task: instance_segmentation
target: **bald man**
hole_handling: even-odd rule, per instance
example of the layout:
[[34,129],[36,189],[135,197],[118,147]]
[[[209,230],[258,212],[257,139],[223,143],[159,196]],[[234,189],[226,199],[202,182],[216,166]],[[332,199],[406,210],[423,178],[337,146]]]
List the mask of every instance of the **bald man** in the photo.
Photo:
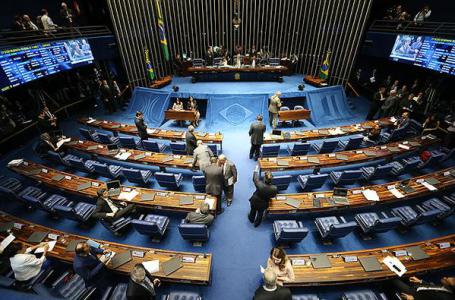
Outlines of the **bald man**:
[[263,275],[264,285],[258,288],[255,293],[253,300],[291,300],[292,298],[291,291],[287,288],[282,287],[277,285],[277,276],[274,270],[270,269],[266,269]]

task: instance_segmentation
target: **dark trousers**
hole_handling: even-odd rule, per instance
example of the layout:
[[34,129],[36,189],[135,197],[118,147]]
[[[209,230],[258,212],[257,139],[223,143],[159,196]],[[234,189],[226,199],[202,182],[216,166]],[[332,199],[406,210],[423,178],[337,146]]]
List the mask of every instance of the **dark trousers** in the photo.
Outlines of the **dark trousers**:
[[132,212],[135,208],[135,206],[134,204],[130,204],[125,207],[121,209],[119,209],[112,219],[109,221],[113,222]]
[[250,212],[248,216],[249,221],[254,224],[255,227],[259,226],[261,224],[265,210],[265,208],[257,208],[252,205],[250,205]]
[[251,144],[250,152],[249,156],[251,157],[249,158],[253,158],[253,156],[256,158],[258,158],[260,153],[260,149],[261,145],[260,144],[254,145],[256,144]]
[[234,183],[233,185],[229,185],[225,184],[224,186],[224,190],[226,201],[229,202],[227,203],[232,202],[234,191]]

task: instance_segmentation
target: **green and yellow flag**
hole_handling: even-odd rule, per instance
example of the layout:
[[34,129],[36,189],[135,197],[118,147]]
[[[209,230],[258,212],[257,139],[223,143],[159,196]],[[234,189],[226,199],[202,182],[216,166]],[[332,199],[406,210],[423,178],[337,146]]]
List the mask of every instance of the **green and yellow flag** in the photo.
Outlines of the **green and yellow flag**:
[[162,48],[163,54],[166,61],[169,61],[169,51],[166,38],[164,26],[164,20],[161,11],[160,4],[160,0],[155,0],[155,3],[158,20],[158,28],[160,37],[160,41]]
[[150,50],[146,49],[144,51],[145,56],[145,60],[147,72],[148,77],[150,80],[154,80],[155,79],[155,75],[154,70],[151,64],[149,53],[149,51]]
[[322,65],[321,65],[319,77],[324,80],[328,80],[327,79],[329,75],[329,64],[330,66],[329,57],[331,52],[329,50],[326,55],[326,57]]

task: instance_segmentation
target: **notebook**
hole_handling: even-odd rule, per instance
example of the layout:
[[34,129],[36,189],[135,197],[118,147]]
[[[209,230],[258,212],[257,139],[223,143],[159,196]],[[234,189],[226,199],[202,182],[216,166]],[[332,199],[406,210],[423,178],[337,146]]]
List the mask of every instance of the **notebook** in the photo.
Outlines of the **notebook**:
[[183,267],[182,263],[180,258],[176,257],[174,257],[167,261],[162,263],[162,269],[165,276],[167,276],[173,273],[179,269]]
[[9,223],[4,223],[0,224],[0,232],[6,232],[10,230],[14,227],[14,222],[7,222]]
[[322,135],[328,135],[329,134],[328,130],[318,130],[318,133]]
[[189,196],[185,195],[186,196],[180,196],[179,203],[181,205],[190,205],[194,203],[194,201],[193,196]]
[[155,193],[144,193],[142,194],[141,195],[141,200],[144,201],[153,201],[155,196]]
[[169,156],[165,157],[162,161],[163,163],[171,161],[174,159],[172,156]]
[[366,272],[380,271],[382,270],[382,266],[381,265],[375,256],[372,256],[368,257],[360,257],[359,260],[363,268]]
[[133,159],[137,160],[141,159],[145,157],[145,154],[141,153],[143,154],[139,154],[133,157],[135,158]]
[[89,150],[95,150],[99,147],[96,145],[91,145],[93,146],[89,146],[88,145],[87,150],[91,151]]
[[75,252],[75,249],[78,243],[85,241],[83,240],[71,240],[68,244],[65,250],[67,252]]
[[364,150],[364,152],[363,150],[364,154],[370,157],[372,157],[377,156],[376,152],[372,151]]
[[111,261],[112,265],[112,268],[115,269],[127,263],[132,260],[132,258],[131,251],[125,251],[127,252],[119,253],[115,254]]
[[320,208],[321,206],[321,202],[320,198],[314,198],[313,201],[313,207]]
[[348,156],[340,154],[337,154],[336,157],[338,160],[346,160],[344,161],[349,160]]
[[440,181],[435,178],[431,177],[427,178],[425,178],[425,182],[426,182],[431,185],[435,185],[440,183]]
[[41,169],[34,169],[27,172],[29,175],[37,175],[41,173]]
[[388,150],[394,153],[395,152],[400,152],[400,149],[397,147],[387,147]]
[[289,166],[289,161],[282,160],[278,160],[277,163],[278,166]]
[[411,247],[407,247],[406,250],[409,256],[410,256],[416,261],[428,258],[430,256],[426,253],[425,253],[423,249],[419,246],[415,246]]
[[287,199],[285,202],[285,204],[289,205],[295,208],[299,208],[302,202],[301,200],[293,199]]
[[90,187],[91,187],[91,182],[88,182],[80,184],[77,186],[77,191],[81,191]]
[[308,162],[318,164],[320,163],[319,159],[317,157],[313,157],[309,156],[307,159]]
[[40,243],[45,239],[48,234],[48,232],[36,231],[34,232],[33,232],[27,240],[27,242],[32,243]]
[[311,255],[310,258],[311,263],[313,267],[313,268],[317,269],[324,268],[328,268],[332,267],[332,266],[326,254],[321,254],[317,255]]
[[119,125],[113,125],[112,124],[111,129],[116,129],[122,127]]
[[61,174],[58,174],[52,177],[53,182],[54,181],[57,181],[58,182],[62,180],[65,176]]

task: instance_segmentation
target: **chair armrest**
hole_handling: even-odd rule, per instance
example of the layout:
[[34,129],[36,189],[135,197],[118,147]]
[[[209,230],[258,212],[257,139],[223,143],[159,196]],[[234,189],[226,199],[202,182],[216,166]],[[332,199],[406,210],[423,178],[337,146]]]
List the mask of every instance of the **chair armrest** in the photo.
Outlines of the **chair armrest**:
[[139,218],[139,220],[143,220],[145,218],[145,214],[141,214]]
[[389,218],[388,214],[384,211],[380,213],[382,214],[381,215],[385,218]]
[[341,219],[342,223],[347,223],[344,217],[342,216],[340,216],[340,221]]
[[[113,287],[112,286],[108,286],[103,294],[102,298],[100,299],[103,300],[108,300],[111,293],[113,289]],[[85,297],[85,292],[84,295]]]
[[45,283],[44,282],[54,273],[54,269],[45,269],[47,270],[42,270],[30,281],[29,286],[32,286],[39,282]]
[[[87,289],[79,299],[82,300],[86,300],[90,299],[93,294],[95,293],[96,289],[95,287],[91,287]],[[104,295],[102,299],[103,300],[105,300]],[[109,288],[111,288],[110,286]],[[107,298],[105,299],[107,300]]]
[[54,288],[60,283],[68,276],[73,272],[69,270],[65,272],[59,277],[51,284],[51,287]]

